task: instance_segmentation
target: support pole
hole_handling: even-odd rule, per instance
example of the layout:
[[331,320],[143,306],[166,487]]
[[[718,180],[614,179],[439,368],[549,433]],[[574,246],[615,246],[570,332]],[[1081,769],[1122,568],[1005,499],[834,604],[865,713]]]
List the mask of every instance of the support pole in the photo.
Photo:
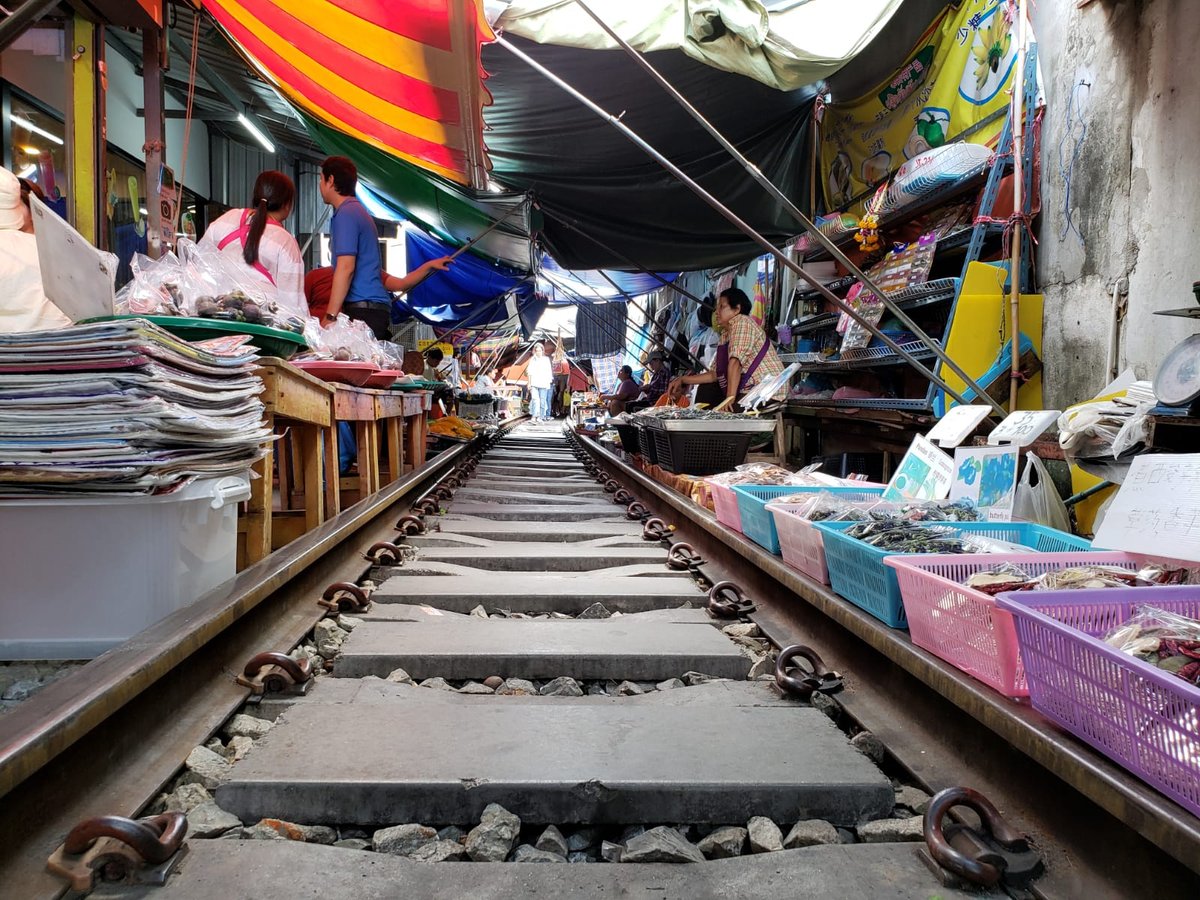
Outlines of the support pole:
[[[930,382],[960,403],[967,404],[962,394],[950,386],[871,322],[860,315],[854,308],[837,297],[816,279],[710,193],[622,122],[512,44],[504,37],[498,35],[496,42],[571,95],[618,130],[650,156],[660,165],[768,253],[772,255],[820,292],[829,301],[887,346]],[[980,396],[987,401],[1003,416],[1005,410],[980,389]]]
[[1018,410],[1018,396],[1021,380],[1020,324],[1021,264],[1024,223],[1024,126],[1023,101],[1026,60],[1026,21],[1022,0],[1014,0],[1017,18],[1018,44],[1016,67],[1014,75],[1012,106],[1012,146],[1014,166],[1013,187],[1012,250],[1010,276],[1011,359],[1009,411]]
[[100,190],[103,183],[105,130],[102,98],[103,56],[104,39],[102,26],[75,12],[66,27],[66,42],[68,53],[68,108],[66,137],[69,177],[69,205],[70,219],[80,234],[94,245],[99,246],[104,232],[100,220]]
[[144,186],[144,196],[148,213],[146,226],[148,255],[156,260],[162,253],[161,228],[161,206],[158,200],[158,183],[165,152],[163,65],[163,49],[164,31],[154,29],[145,29],[142,34],[142,60],[145,120],[145,143],[143,149],[145,155],[146,171]]
[[[951,370],[1002,418],[1006,413],[1002,406],[995,401],[927,334],[898,306],[889,300],[884,292],[825,235],[819,231],[811,220],[680,93],[634,48],[614,31],[582,0],[574,1],[620,46],[742,166],[748,174],[791,214],[814,239],[882,302],[889,311]],[[820,292],[825,298],[857,321],[913,366],[916,361],[912,356],[901,350],[873,326],[860,319],[852,309],[805,271],[766,241],[770,252]],[[962,403],[961,398],[938,380],[933,382]],[[924,375],[938,377],[920,364],[914,366]],[[507,48],[518,53],[510,44]],[[742,229],[749,236],[756,236]]]

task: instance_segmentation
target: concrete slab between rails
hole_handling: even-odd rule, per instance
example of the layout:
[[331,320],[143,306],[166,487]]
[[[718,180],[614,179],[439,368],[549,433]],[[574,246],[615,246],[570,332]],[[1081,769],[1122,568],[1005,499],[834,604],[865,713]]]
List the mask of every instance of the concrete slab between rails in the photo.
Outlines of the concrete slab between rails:
[[508,541],[554,541],[571,542],[615,535],[641,537],[642,526],[623,517],[618,518],[619,511],[613,508],[608,518],[576,522],[515,521],[498,525],[495,520],[461,514],[450,511],[447,515],[428,519],[430,530],[427,535],[449,534],[467,535],[491,538],[501,537]]
[[611,548],[581,547],[577,544],[566,545],[525,542],[496,543],[489,547],[457,548],[421,548],[417,564],[433,561],[468,565],[476,569],[518,572],[575,572],[592,571],[637,564],[664,564],[668,553],[660,546],[645,544],[624,548]]
[[452,680],[484,679],[492,675],[529,679],[550,679],[565,675],[580,680],[662,681],[692,671],[728,678],[746,678],[751,662],[747,655],[708,621],[693,623],[639,621],[635,615],[599,620],[536,620],[461,618],[432,625],[416,621],[377,621],[369,618],[348,635],[333,666],[338,677],[358,678],[368,675],[384,676],[401,667],[417,680],[437,676]]
[[[584,550],[600,550],[608,548],[660,548],[660,544],[643,541],[639,533],[634,533],[576,540],[570,542],[570,547],[564,547],[564,540],[551,540],[547,537],[537,540],[510,540],[508,534],[500,533],[491,538],[445,532],[431,532],[426,534],[407,538],[405,543],[419,550],[426,548],[487,548],[500,547],[507,548],[528,545],[544,550],[561,552],[569,555]],[[399,570],[394,570],[389,574],[399,574]]]
[[529,505],[534,504],[545,504],[557,506],[572,506],[611,503],[611,496],[600,490],[585,491],[580,494],[546,493],[530,488],[519,482],[513,482],[505,488],[481,488],[468,483],[454,493],[454,502],[470,502]]
[[595,502],[573,505],[550,503],[511,504],[453,499],[444,504],[449,511],[462,515],[468,515],[500,521],[522,521],[537,520],[561,522],[570,521],[588,521],[599,518],[610,518],[622,514],[612,503]]
[[[391,621],[422,622],[434,626],[446,623],[468,620],[482,621],[468,614],[440,609],[426,605],[412,605],[401,603],[376,604],[358,617],[370,622]],[[651,610],[633,613],[617,613],[610,617],[612,621],[631,621],[635,623],[686,624],[694,625],[703,624],[711,625],[726,624],[715,620],[701,607],[683,607]],[[558,621],[573,621],[567,618]],[[608,621],[604,620],[584,620],[589,621]]]
[[915,855],[912,844],[827,845],[689,865],[653,864],[606,864],[528,865],[505,863],[423,863],[385,854],[285,841],[190,840],[188,854],[164,887],[101,884],[91,900],[237,900],[287,895],[362,900],[395,900],[398,896],[432,900],[546,900],[618,897],[663,900],[726,900],[730,898],[775,897],[851,898],[855,900],[983,900],[1003,895],[959,891],[941,887]]
[[473,478],[465,484],[463,489],[482,490],[505,490],[513,488],[545,494],[564,495],[573,495],[590,494],[608,496],[598,484],[591,479],[552,478],[548,479],[530,478],[492,478]]
[[681,606],[685,601],[701,606],[706,600],[690,577],[668,574],[651,577],[629,577],[605,578],[599,573],[528,574],[477,572],[469,575],[409,575],[393,577],[382,583],[372,595],[372,601],[379,604],[394,603],[425,605],[457,612],[467,612],[481,604],[489,612],[500,609],[522,612],[560,612],[573,615],[600,601],[611,611],[635,612]]
[[646,705],[535,704],[422,705],[418,721],[406,704],[335,704],[311,697],[287,710],[215,791],[219,805],[249,823],[268,816],[301,823],[353,823],[372,827],[404,822],[473,823],[489,803],[500,803],[527,822],[578,823],[743,822],[758,814],[782,823],[818,817],[845,826],[890,814],[895,800],[891,782],[818,710],[808,707],[746,707]]
[[541,478],[568,478],[573,479],[584,478],[590,482],[595,483],[594,479],[588,477],[586,471],[580,466],[569,466],[565,465],[556,467],[532,466],[523,466],[507,464],[490,464],[485,461],[476,468],[475,474],[480,477],[492,477],[509,478],[514,477]]
[[319,678],[305,697],[277,697],[265,699],[255,707],[255,715],[271,720],[297,704],[309,702],[348,704],[392,704],[426,706],[472,707],[489,705],[558,704],[609,707],[633,706],[706,708],[713,707],[793,708],[802,705],[797,701],[783,697],[770,681],[717,681],[664,691],[653,691],[631,696],[587,695],[580,697],[517,695],[485,695],[463,694],[409,684],[398,684],[371,676],[360,679],[344,679],[328,676]]

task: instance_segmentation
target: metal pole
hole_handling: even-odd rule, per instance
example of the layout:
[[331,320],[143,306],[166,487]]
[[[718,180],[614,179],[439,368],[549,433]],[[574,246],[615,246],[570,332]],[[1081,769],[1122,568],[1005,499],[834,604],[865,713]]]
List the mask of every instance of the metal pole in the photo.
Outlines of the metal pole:
[[[921,341],[947,366],[952,370],[980,397],[986,400],[1002,418],[1005,414],[1003,407],[995,401],[931,338],[901,309],[887,298],[886,294],[828,238],[818,230],[812,221],[746,157],[730,142],[634,48],[618,35],[582,0],[574,1],[691,115],[734,159],[738,161],[752,178],[789,211],[809,234],[871,292]],[[787,264],[824,294],[827,300],[836,300],[835,296],[789,260]],[[846,312],[849,308],[838,300],[836,304]],[[869,328],[876,337],[882,336]],[[782,261],[784,255],[776,254]]]
[[[844,312],[854,321],[882,342],[934,385],[960,403],[967,404],[963,396],[869,321],[833,293],[748,224],[617,118],[611,115],[584,95],[502,37],[497,35],[496,42],[574,97],[622,133],[732,224],[821,293],[826,299]],[[989,402],[1002,415],[1004,409],[983,392],[981,396]]]
[[5,49],[41,18],[55,8],[58,4],[58,0],[28,0],[11,11],[0,23],[0,51]]
[[1023,159],[1024,133],[1023,99],[1026,58],[1026,35],[1024,9],[1021,0],[1016,0],[1015,7],[1018,20],[1018,49],[1013,88],[1012,111],[1012,147],[1014,164],[1011,268],[1010,272],[1011,360],[1009,406],[1010,411],[1018,410],[1018,395],[1021,382],[1020,315],[1022,231],[1024,226],[1022,215],[1024,211],[1023,180],[1024,163]]
[[[468,250],[510,217],[516,212],[522,211],[528,201],[526,200],[495,221],[482,232],[452,253],[448,259],[454,260]],[[435,273],[431,270],[424,275],[418,282],[408,289],[405,293],[409,293]]]
[[145,113],[145,141],[144,148],[146,167],[144,192],[147,212],[147,255],[152,258],[160,258],[162,251],[161,209],[157,187],[165,153],[164,106],[162,44],[164,32],[159,29],[146,28],[142,36],[143,102]]

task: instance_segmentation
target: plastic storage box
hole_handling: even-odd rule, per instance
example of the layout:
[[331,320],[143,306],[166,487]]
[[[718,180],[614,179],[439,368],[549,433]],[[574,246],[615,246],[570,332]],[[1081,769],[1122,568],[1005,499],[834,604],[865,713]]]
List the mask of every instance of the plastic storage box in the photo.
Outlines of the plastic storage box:
[[1200,689],[1174,675],[1106,645],[1101,638],[1110,630],[1128,621],[1137,606],[1148,605],[1193,618],[1200,618],[1200,586],[1007,593],[996,598],[999,607],[1013,614],[1019,648],[1024,661],[1032,705],[1037,710],[1200,817]]
[[1102,565],[1136,571],[1143,565],[1142,557],[1120,552],[1052,553],[964,555],[917,555],[888,557],[883,562],[895,569],[913,642],[1009,697],[1023,697],[1029,694],[1011,614],[997,607],[995,597],[963,585],[971,576],[1009,562],[1033,577],[1078,565]]
[[798,494],[815,494],[825,492],[836,495],[841,499],[850,501],[880,499],[885,488],[826,486],[794,486],[738,485],[733,488],[738,500],[743,534],[775,555],[781,555],[781,544],[774,517],[766,507],[769,502],[787,496]]
[[43,499],[8,499],[0,501],[0,565],[5,623],[0,632],[0,659],[89,659],[122,642],[234,576],[236,567],[236,504],[250,497],[248,476],[200,479],[172,494],[153,497],[79,497]]
[[[815,525],[823,534],[824,546],[832,589],[843,597],[892,627],[907,628],[907,622],[895,570],[884,564],[884,558],[898,555],[893,551],[883,550],[845,534],[856,522],[822,522]],[[1090,550],[1091,545],[1087,540],[1043,526],[1027,523],[921,523],[923,527],[947,527],[957,532],[1005,541],[1027,547],[1032,551],[1047,553]],[[1003,560],[1006,554],[994,554],[996,560]]]
[[714,512],[718,522],[737,532],[742,534],[742,526],[737,494],[735,494],[732,486],[707,481],[714,503]]
[[[771,501],[765,506],[773,519],[779,539],[780,554],[787,564],[820,583],[829,585],[829,576],[824,547],[823,533],[815,528],[815,523],[802,517],[795,506]],[[878,494],[855,504],[865,509],[879,502],[880,498]]]

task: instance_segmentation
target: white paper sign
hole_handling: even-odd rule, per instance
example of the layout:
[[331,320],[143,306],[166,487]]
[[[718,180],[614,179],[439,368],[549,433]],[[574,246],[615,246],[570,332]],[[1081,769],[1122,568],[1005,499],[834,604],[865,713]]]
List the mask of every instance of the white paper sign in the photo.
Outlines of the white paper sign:
[[31,193],[30,201],[43,284],[43,290],[47,298],[74,322],[96,317],[110,316],[114,313],[116,257],[98,250],[68,223]]
[[990,407],[959,404],[950,409],[935,425],[926,436],[928,440],[945,448],[953,448],[960,445],[990,413]]
[[941,500],[947,497],[953,480],[954,460],[923,436],[917,435],[894,474],[883,495],[883,499],[891,501],[914,500]]
[[1134,459],[1127,475],[1114,498],[1094,539],[1094,547],[1196,562],[1200,562],[1200,454],[1140,455]]
[[1057,410],[1026,410],[1012,413],[997,426],[988,437],[988,445],[995,446],[1006,444],[1012,444],[1021,449],[1031,444],[1058,420],[1061,413]]
[[954,464],[954,477],[949,496],[951,500],[967,499],[982,512],[989,521],[1011,521],[1017,478],[1019,450],[1015,448],[960,448],[955,451]]

